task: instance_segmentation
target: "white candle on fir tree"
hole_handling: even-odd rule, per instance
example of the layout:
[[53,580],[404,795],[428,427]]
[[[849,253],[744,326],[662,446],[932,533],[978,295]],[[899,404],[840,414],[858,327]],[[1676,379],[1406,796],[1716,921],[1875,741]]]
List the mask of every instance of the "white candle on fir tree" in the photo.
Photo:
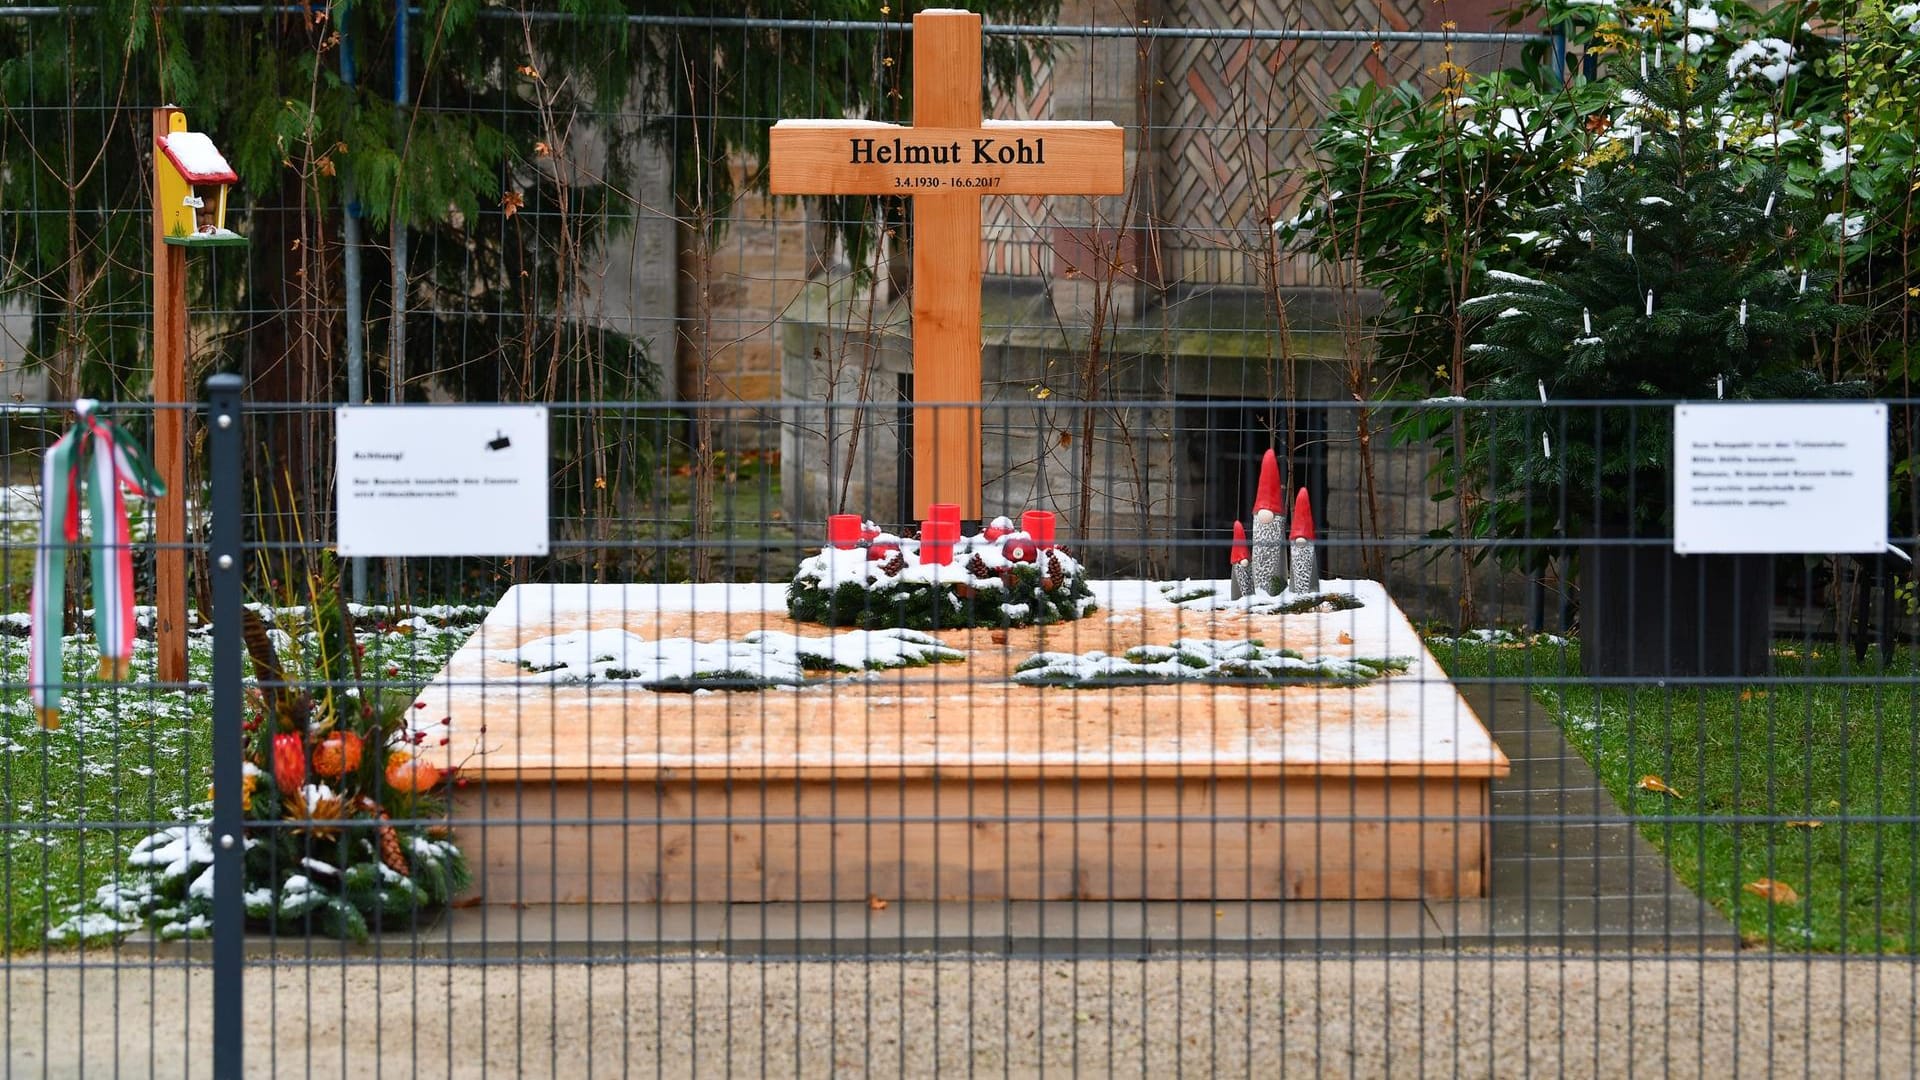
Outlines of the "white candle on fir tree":
[[1592,334],[1592,330],[1590,314],[1590,309],[1583,308],[1583,333],[1590,337]]
[[1798,290],[1799,294],[1804,294],[1807,288],[1808,276],[1807,272],[1803,269],[1800,274],[1799,281],[1799,286]]
[[1774,193],[1769,193],[1763,212],[1763,217],[1770,218],[1772,209],[1774,208],[1775,197]]
[[1634,253],[1634,232],[1630,229],[1626,235],[1625,250],[1627,255],[1631,257]]
[[1654,295],[1652,290],[1648,290],[1646,296],[1645,314],[1649,317],[1653,314]]
[[1740,306],[1739,313],[1739,323],[1742,327],[1746,326],[1748,313],[1748,302],[1743,298]]
[[1646,56],[1643,50],[1639,58],[1639,65],[1640,75],[1644,80],[1648,75],[1648,65]]

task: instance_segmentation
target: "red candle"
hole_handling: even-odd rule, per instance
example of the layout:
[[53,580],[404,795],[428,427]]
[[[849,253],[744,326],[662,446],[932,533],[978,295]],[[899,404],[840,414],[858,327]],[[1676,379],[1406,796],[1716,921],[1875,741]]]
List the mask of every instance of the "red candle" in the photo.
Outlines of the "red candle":
[[862,537],[862,517],[857,514],[833,514],[827,518],[827,534],[829,545],[839,549],[852,549],[857,548]]
[[934,503],[929,506],[929,517],[933,520],[939,522],[950,522],[957,527],[961,520],[960,515],[960,508],[959,504],[943,503]]
[[928,520],[922,523],[920,538],[920,561],[924,564],[948,565],[952,563],[955,543],[960,535],[958,521]]
[[1023,513],[1021,521],[1022,529],[1041,547],[1052,547],[1055,542],[1055,515],[1050,511],[1032,510]]

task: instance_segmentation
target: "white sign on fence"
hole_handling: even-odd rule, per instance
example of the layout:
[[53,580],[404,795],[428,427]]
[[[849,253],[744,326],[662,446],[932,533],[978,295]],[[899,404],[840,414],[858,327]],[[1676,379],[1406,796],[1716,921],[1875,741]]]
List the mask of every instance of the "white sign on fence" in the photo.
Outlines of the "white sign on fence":
[[1742,403],[1690,403],[1675,407],[1673,460],[1675,489],[1674,549],[1679,553],[1878,553],[1887,545],[1887,412],[1879,403]]
[[427,405],[342,407],[337,410],[336,473],[338,552],[344,556],[546,555],[549,538],[549,479],[547,409],[536,406]]

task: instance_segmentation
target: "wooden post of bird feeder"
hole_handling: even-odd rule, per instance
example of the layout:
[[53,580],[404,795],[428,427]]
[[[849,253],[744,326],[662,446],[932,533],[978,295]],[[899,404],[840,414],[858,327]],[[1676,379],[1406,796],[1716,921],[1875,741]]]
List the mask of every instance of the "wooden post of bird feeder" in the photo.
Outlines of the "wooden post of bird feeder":
[[165,155],[158,149],[159,139],[185,126],[184,116],[175,109],[164,107],[153,111],[153,133],[156,140],[153,231],[154,289],[153,341],[154,461],[167,493],[154,506],[156,538],[156,630],[158,650],[158,678],[165,683],[187,682],[185,531],[185,413],[180,407],[186,401],[186,248],[165,243],[171,208],[163,205],[169,195],[179,202],[179,186],[163,181]]
[[[185,474],[188,393],[186,361],[187,344],[186,253],[190,247],[240,245],[244,240],[226,228],[227,186],[238,178],[205,135],[188,131],[185,113],[169,105],[153,110],[153,339],[154,463],[168,494],[154,505],[156,550],[156,627],[159,681],[184,684],[188,678],[185,504],[188,490]],[[218,185],[213,214],[201,215],[207,201],[195,191],[196,185]]]

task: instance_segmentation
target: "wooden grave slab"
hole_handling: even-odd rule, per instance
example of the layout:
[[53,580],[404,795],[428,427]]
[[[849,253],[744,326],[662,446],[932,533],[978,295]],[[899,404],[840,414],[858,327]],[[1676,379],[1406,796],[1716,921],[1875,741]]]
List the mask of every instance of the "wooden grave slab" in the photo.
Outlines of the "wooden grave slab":
[[[429,712],[450,720],[449,760],[465,770],[454,811],[485,901],[510,903],[898,899],[1444,898],[1482,894],[1486,874],[1488,786],[1509,764],[1380,585],[1368,581],[1327,583],[1364,601],[1360,609],[1313,615],[1262,615],[1175,607],[1151,581],[1094,582],[1100,611],[1074,623],[1009,631],[955,630],[936,635],[968,655],[966,662],[823,677],[807,688],[689,694],[648,691],[626,681],[564,686],[527,676],[502,654],[534,640],[579,630],[620,628],[644,638],[732,639],[762,627],[815,636],[835,631],[786,617],[783,585],[515,586],[419,698]],[[1258,641],[1313,656],[1414,658],[1407,672],[1355,686],[1305,685],[1271,689],[1198,683],[1081,690],[1012,684],[1010,672],[1035,651],[1113,653],[1183,637]]]

